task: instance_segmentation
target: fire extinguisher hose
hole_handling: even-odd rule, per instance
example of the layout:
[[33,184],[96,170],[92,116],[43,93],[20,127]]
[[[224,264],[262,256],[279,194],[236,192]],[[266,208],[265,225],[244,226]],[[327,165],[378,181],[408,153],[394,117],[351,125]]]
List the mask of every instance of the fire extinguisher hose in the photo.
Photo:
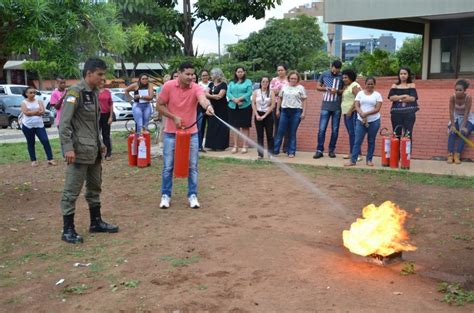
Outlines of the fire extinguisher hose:
[[455,128],[453,128],[453,130],[463,141],[469,145],[469,146],[474,148],[474,142],[473,142],[467,138],[459,131]]
[[184,130],[189,129],[193,127],[195,125],[203,118],[205,113],[204,113],[198,118],[197,119],[193,124],[189,125],[191,126],[182,127],[180,128]]

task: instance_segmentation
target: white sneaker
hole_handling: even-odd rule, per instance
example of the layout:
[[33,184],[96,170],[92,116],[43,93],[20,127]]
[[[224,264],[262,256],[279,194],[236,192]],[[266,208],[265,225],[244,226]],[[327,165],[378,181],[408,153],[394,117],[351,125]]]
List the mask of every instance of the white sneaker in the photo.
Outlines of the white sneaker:
[[194,194],[193,194],[188,198],[189,202],[190,208],[200,208],[200,204],[199,203],[196,195]]
[[169,208],[170,206],[170,197],[168,195],[164,194],[165,195],[162,195],[160,204],[160,208],[165,209]]

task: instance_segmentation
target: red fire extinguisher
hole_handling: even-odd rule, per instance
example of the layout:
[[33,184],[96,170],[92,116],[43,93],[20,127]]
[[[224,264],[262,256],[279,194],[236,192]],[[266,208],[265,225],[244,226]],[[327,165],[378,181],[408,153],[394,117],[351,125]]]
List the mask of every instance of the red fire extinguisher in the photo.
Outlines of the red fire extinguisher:
[[381,137],[382,136],[381,165],[384,167],[388,167],[390,164],[390,158],[391,134],[388,130],[387,128],[383,128],[380,132]]
[[137,166],[141,168],[146,167],[148,166],[147,155],[147,147],[145,137],[141,134],[140,134],[137,140],[138,146],[137,162]]
[[151,136],[149,131],[145,130],[143,130],[142,132],[144,139],[145,137],[146,149],[146,157],[148,166],[152,165],[151,164]]
[[128,155],[128,162],[129,166],[137,166],[137,142],[135,132],[132,130],[129,135],[127,139]]
[[401,158],[400,165],[401,169],[410,169],[411,149],[411,140],[409,136],[409,135],[408,131],[407,133],[401,140]]
[[178,178],[184,178],[188,177],[189,167],[190,152],[191,134],[188,129],[178,129],[176,132],[176,138],[174,160],[174,176]]
[[389,163],[391,168],[398,168],[399,166],[399,157],[400,141],[398,137],[397,138],[395,133],[394,133],[391,139],[390,144],[390,158]]

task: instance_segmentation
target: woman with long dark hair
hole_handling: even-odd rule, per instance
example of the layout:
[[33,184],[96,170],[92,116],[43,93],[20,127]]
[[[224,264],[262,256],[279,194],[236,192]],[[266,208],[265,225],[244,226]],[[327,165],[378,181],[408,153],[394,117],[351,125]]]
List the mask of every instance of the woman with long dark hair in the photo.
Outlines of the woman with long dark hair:
[[[278,95],[283,87],[288,85],[287,71],[288,69],[287,65],[283,64],[278,64],[276,70],[278,75],[272,79],[270,83],[270,88],[273,92],[275,96],[275,104],[278,103],[279,97]],[[276,114],[276,110],[274,109],[272,114],[274,119],[274,138],[276,137],[278,130],[279,118]],[[289,144],[288,137],[290,136],[286,133],[284,137],[283,152],[287,152]],[[282,112],[277,112],[280,113]]]
[[[450,97],[449,108],[450,117],[448,145],[448,155],[447,162],[451,164],[453,163],[457,164],[461,164],[461,154],[464,148],[465,143],[464,140],[460,139],[456,131],[460,132],[464,136],[468,137],[474,128],[474,115],[471,111],[472,105],[472,97],[466,92],[469,84],[466,80],[460,79],[455,83],[455,93]],[[460,141],[459,142],[456,150],[455,148],[456,141]]]
[[355,131],[355,140],[350,160],[345,166],[355,166],[361,150],[362,143],[367,133],[368,147],[366,161],[367,166],[375,166],[372,160],[375,149],[375,142],[377,134],[381,124],[381,116],[379,112],[383,103],[383,99],[380,93],[375,90],[376,81],[374,77],[368,77],[365,82],[365,89],[359,92],[355,98],[355,102],[354,103],[357,114],[357,119]]
[[415,84],[412,81],[410,68],[405,67],[401,67],[398,72],[398,81],[391,86],[388,97],[392,102],[391,113],[391,119],[392,127],[395,132],[397,137],[401,137],[402,133],[412,138],[413,129],[416,119],[416,112],[419,110],[417,101],[418,97]]
[[349,138],[349,155],[342,157],[345,159],[349,159],[352,153],[353,147],[355,140],[355,130],[357,122],[357,112],[354,105],[355,98],[358,93],[361,89],[359,85],[356,80],[356,73],[352,70],[348,69],[343,71],[342,72],[342,77],[344,84],[344,89],[342,95],[341,108],[341,112],[344,117],[344,122]]
[[125,93],[130,101],[132,98],[129,93],[129,92],[133,91],[133,105],[132,110],[134,118],[136,125],[136,132],[141,133],[142,129],[144,129],[148,123],[152,112],[151,103],[153,99],[154,95],[153,86],[149,82],[149,78],[147,74],[140,74],[137,82],[130,85],[125,89]]
[[110,161],[112,152],[111,129],[111,125],[113,121],[113,104],[112,97],[111,93],[109,89],[105,88],[106,81],[103,79],[99,87],[99,92],[98,99],[100,107],[101,112],[100,117],[99,124],[101,131],[104,144],[106,146],[107,150],[105,157],[105,160]]
[[[241,131],[245,135],[249,138],[249,128],[251,127],[252,109],[251,104],[252,86],[252,82],[246,78],[246,72],[244,67],[240,66],[235,69],[233,82],[232,80],[228,87],[227,93],[229,112],[229,121],[231,125]],[[233,139],[233,146],[232,153],[237,153],[238,149],[238,134],[234,132],[232,135]],[[241,153],[248,153],[248,144],[244,138]]]
[[47,133],[44,126],[43,117],[45,110],[44,103],[40,100],[35,99],[36,93],[36,89],[32,87],[27,87],[23,92],[23,96],[25,99],[21,104],[21,111],[23,115],[21,121],[22,127],[22,131],[24,134],[27,141],[27,145],[32,167],[38,166],[35,149],[35,137],[37,136],[44,148],[47,158],[48,165],[57,165],[53,158],[52,150],[49,141]]
[[274,140],[273,137],[273,125],[274,121],[273,116],[273,111],[275,104],[275,95],[270,89],[269,85],[270,83],[269,77],[263,76],[260,81],[260,88],[254,91],[252,97],[252,104],[254,120],[257,134],[258,150],[258,158],[261,159],[264,157],[264,152],[263,148],[264,142],[264,132],[266,135],[267,143],[267,147],[269,158],[273,153]]

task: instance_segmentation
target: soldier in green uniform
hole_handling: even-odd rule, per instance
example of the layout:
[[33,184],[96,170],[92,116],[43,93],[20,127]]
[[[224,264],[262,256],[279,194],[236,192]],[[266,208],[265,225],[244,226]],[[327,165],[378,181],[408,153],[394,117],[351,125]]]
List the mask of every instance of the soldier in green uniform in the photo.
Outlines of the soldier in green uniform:
[[85,180],[86,188],[85,197],[89,206],[90,214],[90,232],[104,232],[113,233],[118,232],[119,227],[104,222],[101,218],[101,205],[100,198],[102,178],[102,169],[101,162],[106,149],[102,142],[99,129],[100,107],[98,103],[98,86],[105,77],[106,65],[102,59],[92,58],[86,61],[84,65],[83,78],[80,82],[69,89],[63,103],[59,132],[62,146],[67,164],[64,189],[61,201],[61,209],[63,217],[63,233],[61,239],[69,243],[76,243],[83,242],[83,238],[76,233],[74,225],[75,204]]

